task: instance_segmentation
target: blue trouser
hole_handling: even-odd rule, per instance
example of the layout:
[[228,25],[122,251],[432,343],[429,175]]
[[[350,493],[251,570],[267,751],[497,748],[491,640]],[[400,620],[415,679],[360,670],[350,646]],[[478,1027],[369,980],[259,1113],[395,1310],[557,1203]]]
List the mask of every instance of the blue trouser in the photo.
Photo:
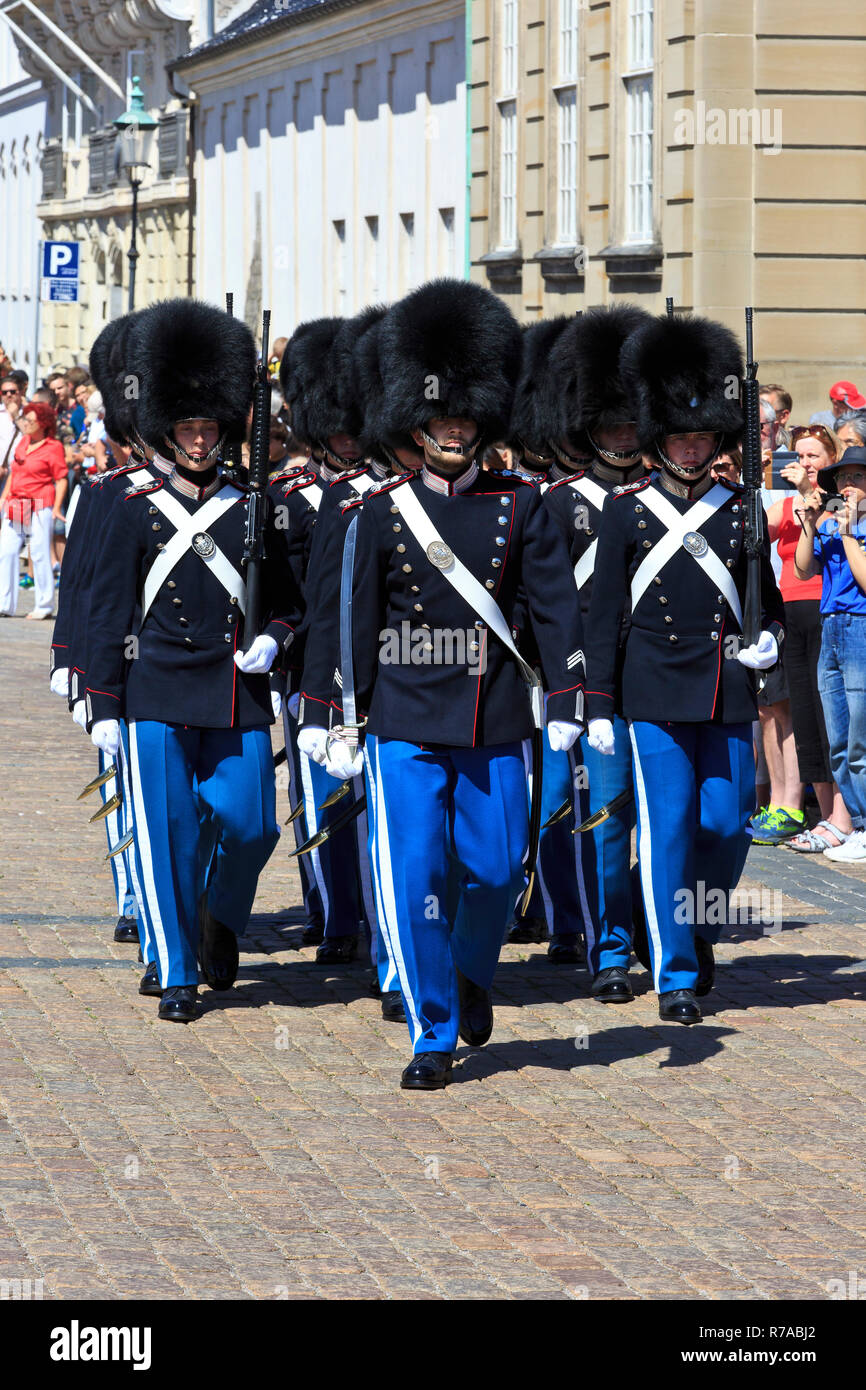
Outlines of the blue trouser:
[[128,758],[135,824],[137,869],[142,889],[146,931],[153,948],[162,988],[197,984],[198,901],[207,890],[209,910],[218,921],[240,935],[248,923],[260,874],[280,836],[275,813],[275,781],[269,728],[201,729],[150,721],[133,721],[121,730]]
[[[550,935],[579,935],[582,917],[578,879],[579,862],[570,820],[567,816],[540,834],[536,880],[527,916],[544,916]],[[545,729],[543,737],[543,773],[541,819],[542,825],[567,800],[572,799],[572,773],[569,753],[552,751]],[[531,742],[525,741],[524,750],[530,773]]]
[[[126,768],[120,752],[114,759],[99,750],[99,774],[103,773],[111,762],[115,762],[121,774],[120,779],[113,777],[99,789],[103,805],[120,790],[122,797],[122,805],[104,820],[109,851],[133,829],[132,810],[126,782]],[[109,860],[113,877],[118,916],[140,920],[140,895],[134,863],[134,851],[131,847]]]
[[829,742],[832,773],[856,829],[866,828],[866,616],[840,613],[825,615],[822,622],[822,636],[818,672],[818,684]]
[[693,989],[697,980],[695,932],[711,943],[717,939],[724,921],[695,924],[695,909],[721,890],[727,902],[741,875],[750,841],[747,827],[754,800],[754,765],[751,724],[667,723],[632,721],[629,726],[634,763],[635,796],[638,810],[638,856],[656,992],[662,993],[678,989]]
[[413,743],[366,736],[369,792],[375,805],[371,855],[383,933],[402,994],[414,1052],[452,1052],[457,1044],[459,1013],[455,967],[484,990],[491,986],[506,925],[524,878],[523,863],[528,841],[526,774],[520,743],[481,748],[426,750]]
[[[321,905],[325,940],[357,935],[363,912],[360,890],[356,827],[352,824],[301,858],[308,863]],[[323,801],[337,789],[339,784],[322,766],[301,752],[299,756],[300,790],[304,804],[305,838],[309,838],[335,821],[350,805],[355,790],[324,811],[320,809]]]
[[[635,807],[630,802],[595,828],[579,836],[583,870],[583,883],[587,903],[586,918],[587,956],[590,973],[594,978],[603,968],[628,967],[632,940],[632,885],[630,875],[631,831],[635,823]],[[575,813],[578,823],[600,810],[618,795],[632,787],[632,756],[627,723],[616,714],[613,719],[615,747],[613,755],[603,755],[590,747],[586,734],[580,739],[579,749],[585,775],[575,766],[575,779],[578,793]]]

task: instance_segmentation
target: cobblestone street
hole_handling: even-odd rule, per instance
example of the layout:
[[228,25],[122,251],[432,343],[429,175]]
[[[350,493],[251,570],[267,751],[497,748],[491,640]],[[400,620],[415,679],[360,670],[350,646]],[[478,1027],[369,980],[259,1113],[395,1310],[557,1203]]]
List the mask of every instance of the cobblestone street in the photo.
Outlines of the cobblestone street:
[[406,1026],[382,1022],[364,964],[339,970],[316,966],[313,948],[300,948],[298,876],[287,856],[288,828],[263,877],[235,989],[219,996],[202,987],[203,1017],[189,1028],[158,1022],[156,1001],[138,996],[135,949],[111,942],[115,914],[102,825],[88,826],[95,802],[75,799],[96,768],[96,753],[46,684],[51,623],[26,623],[22,612],[0,625],[0,1210],[0,1279],[41,1280],[45,1299],[826,1299],[854,1271],[866,1280],[866,1009],[866,873],[779,850],[752,850],[743,887],[782,895],[783,930],[763,932],[759,921],[726,929],[702,1027],[660,1025],[648,975],[634,966],[636,1001],[618,1009],[592,1003],[585,971],[548,965],[544,946],[505,947],[496,981],[496,1031],[485,1050],[459,1049],[453,1084],[441,1093],[404,1093],[397,1086],[409,1053]]

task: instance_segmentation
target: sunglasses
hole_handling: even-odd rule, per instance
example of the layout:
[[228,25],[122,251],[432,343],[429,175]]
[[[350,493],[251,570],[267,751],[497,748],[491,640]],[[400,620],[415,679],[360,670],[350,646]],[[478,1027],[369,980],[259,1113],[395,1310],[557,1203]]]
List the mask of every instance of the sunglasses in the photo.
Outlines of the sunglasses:
[[19,395],[20,394],[17,388],[7,388],[0,391],[0,394],[7,396]]
[[793,445],[800,439],[813,437],[821,439],[832,451],[835,447],[832,437],[827,429],[823,425],[798,426],[791,431],[791,441]]

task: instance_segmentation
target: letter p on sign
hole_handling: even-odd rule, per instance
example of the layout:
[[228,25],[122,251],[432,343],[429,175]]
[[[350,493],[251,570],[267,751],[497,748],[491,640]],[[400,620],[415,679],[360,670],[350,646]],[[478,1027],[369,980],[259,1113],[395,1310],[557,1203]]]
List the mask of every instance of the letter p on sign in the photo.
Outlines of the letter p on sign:
[[63,268],[67,267],[73,260],[73,249],[68,243],[49,243],[47,248],[48,258],[47,276],[52,277],[58,276]]

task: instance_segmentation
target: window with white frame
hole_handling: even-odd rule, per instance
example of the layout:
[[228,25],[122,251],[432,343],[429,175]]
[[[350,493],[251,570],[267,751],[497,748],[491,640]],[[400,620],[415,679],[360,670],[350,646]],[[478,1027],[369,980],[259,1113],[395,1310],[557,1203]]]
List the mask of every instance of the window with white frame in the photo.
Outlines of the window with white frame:
[[555,75],[554,92],[556,107],[556,213],[555,242],[560,245],[576,245],[578,236],[577,198],[578,138],[577,119],[578,33],[579,0],[558,0],[558,30],[556,36],[556,52],[553,67]]
[[653,238],[653,0],[629,0],[627,17],[626,70],[623,76],[625,91],[626,186],[624,235],[627,242],[648,243]]
[[559,0],[559,40],[557,70],[557,76],[560,83],[576,82],[578,73],[578,22],[579,0]]
[[501,248],[512,248],[517,246],[517,105],[518,75],[518,0],[501,0],[500,22],[501,54],[497,97],[499,150],[499,214],[498,241]]

